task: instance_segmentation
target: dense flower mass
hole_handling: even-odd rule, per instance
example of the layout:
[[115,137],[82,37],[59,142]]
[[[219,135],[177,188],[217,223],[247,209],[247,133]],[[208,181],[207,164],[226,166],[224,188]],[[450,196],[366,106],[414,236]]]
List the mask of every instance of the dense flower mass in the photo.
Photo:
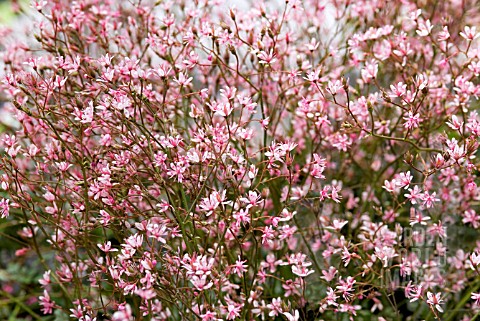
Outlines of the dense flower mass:
[[476,0],[367,0],[312,0],[260,1],[236,7],[221,0],[131,1],[95,0],[34,1],[26,13],[33,22],[22,37],[4,26],[1,30],[3,70],[2,92],[18,123],[0,133],[0,241],[2,259],[0,296],[8,298],[0,312],[2,319],[14,313],[27,320],[201,320],[387,320],[414,319],[471,320],[480,315],[480,212],[479,160],[480,117],[478,113],[480,62],[480,7]]

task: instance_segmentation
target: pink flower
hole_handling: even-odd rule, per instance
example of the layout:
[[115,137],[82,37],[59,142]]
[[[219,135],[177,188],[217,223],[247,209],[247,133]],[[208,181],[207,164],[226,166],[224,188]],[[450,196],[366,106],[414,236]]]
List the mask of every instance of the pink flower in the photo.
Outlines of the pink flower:
[[326,159],[325,159],[321,157],[317,154],[315,153],[314,155],[313,153],[314,161],[312,164],[312,168],[311,175],[315,177],[315,178],[324,179],[325,179],[325,175],[324,177],[323,173],[326,167]]
[[2,198],[0,201],[0,217],[3,218],[7,218],[9,215],[10,207],[10,203],[9,205],[10,200]]
[[337,273],[338,272],[336,268],[331,266],[328,270],[322,270],[323,277],[319,277],[329,282],[334,279],[334,278]]
[[341,220],[335,219],[334,219],[331,226],[327,226],[326,228],[335,230],[336,231],[340,231],[347,223],[348,225],[348,221]]
[[48,1],[44,1],[34,0],[32,3],[32,7],[39,11],[43,11],[42,10],[48,3]]
[[339,281],[339,285],[335,288],[343,293],[342,294],[342,295],[345,300],[348,301],[353,297],[353,293],[351,293],[354,289],[353,290],[353,286],[356,282],[356,280],[352,277],[350,276],[345,279],[340,279]]
[[127,304],[123,306],[120,306],[118,311],[114,312],[112,317],[112,321],[133,321],[134,317],[133,319],[131,308],[130,305]]
[[472,291],[471,298],[473,300],[475,300],[475,305],[480,305],[480,293],[473,293]]
[[244,276],[243,275],[243,273],[247,272],[248,265],[246,264],[247,260],[242,261],[240,258],[240,256],[238,256],[238,259],[232,267],[232,272],[237,274],[240,277]]
[[97,245],[102,251],[106,253],[110,252],[119,251],[116,249],[112,249],[111,247],[111,243],[112,242],[108,241],[106,243],[102,245],[103,244],[97,244]]
[[423,120],[420,117],[419,113],[416,113],[414,116],[413,114],[410,110],[406,116],[402,118],[407,121],[404,123],[404,127],[407,129],[412,130],[410,129],[418,128],[420,123]]
[[336,301],[338,298],[338,296],[336,295],[334,290],[330,287],[328,287],[327,290],[327,295],[326,300],[328,305],[338,306],[338,304]]
[[459,120],[457,116],[452,114],[451,121],[446,123],[449,127],[455,130],[460,130],[463,126],[464,122]]
[[229,303],[227,307],[227,315],[226,319],[229,320],[233,320],[239,317],[243,306],[244,305],[240,304]]
[[427,221],[431,220],[431,217],[429,216],[423,216],[421,211],[418,211],[416,210],[412,207],[410,211],[410,226],[414,226],[415,224],[426,225],[427,225]]
[[434,294],[431,292],[427,292],[427,304],[428,304],[435,307],[439,312],[443,312],[443,308],[439,305],[442,304],[443,300],[442,298],[441,300],[441,293],[438,293]]
[[257,56],[259,59],[259,63],[261,64],[270,65],[276,61],[275,54],[271,48],[268,52],[264,51],[260,51],[257,55]]
[[409,171],[406,172],[401,172],[395,182],[396,182],[397,186],[402,187],[407,190],[412,181],[413,177]]
[[366,63],[365,68],[361,70],[361,74],[362,78],[365,83],[369,83],[371,80],[376,78],[377,77],[378,69],[378,64],[373,61],[370,61]]
[[425,37],[429,35],[430,34],[433,27],[429,19],[424,22],[422,21],[418,23],[418,28],[416,31],[417,34],[421,37]]
[[477,33],[476,31],[476,27],[465,26],[463,32],[460,32],[460,36],[467,40],[468,41],[472,41],[480,36],[480,33]]
[[267,308],[270,309],[269,315],[270,317],[277,316],[282,313],[283,313],[282,306],[282,299],[280,298],[273,298],[271,303],[267,305]]
[[470,258],[471,268],[474,269],[480,264],[480,255],[475,252],[473,252],[470,256]]
[[213,282],[207,280],[207,275],[201,275],[200,277],[195,275],[193,275],[191,281],[194,286],[198,291],[202,291],[210,289],[213,285]]
[[447,26],[444,26],[442,30],[438,34],[438,41],[445,41],[449,39],[450,38],[450,34]]
[[405,289],[405,293],[406,297],[410,299],[410,302],[414,302],[418,300],[422,297],[422,293],[423,289],[422,285],[418,286],[418,287],[411,284],[411,281],[410,281]]
[[200,203],[199,207],[202,211],[206,212],[206,215],[209,216],[221,205],[223,204],[227,204],[226,199],[226,192],[225,190],[220,193],[216,191],[212,192],[209,197],[203,198]]
[[463,213],[463,215],[462,222],[465,224],[470,224],[475,228],[476,228],[480,227],[480,217],[476,212],[475,210],[471,209],[467,210]]
[[397,254],[396,254],[394,249],[391,247],[385,246],[381,247],[383,248],[375,247],[375,254],[380,260],[384,262],[384,267],[387,267],[388,265],[388,261],[393,258],[399,255]]
[[421,198],[423,201],[423,205],[429,208],[433,207],[434,202],[437,202],[441,200],[437,198],[436,197],[436,192],[432,192],[430,195],[427,190],[422,194]]
[[327,91],[331,93],[333,95],[335,95],[343,89],[343,85],[341,81],[339,80],[335,80],[334,82],[330,81],[328,82],[327,87]]
[[218,314],[214,311],[206,311],[205,313],[200,315],[202,321],[222,321],[222,319],[216,317],[217,315]]
[[41,287],[45,287],[50,284],[51,284],[51,280],[50,277],[51,271],[49,270],[45,272],[44,273],[42,277],[39,281],[39,283],[43,286]]
[[178,78],[177,76],[174,80],[178,85],[182,87],[186,87],[190,85],[193,79],[193,77],[188,77],[185,73],[181,72],[183,73],[179,73]]
[[423,197],[422,196],[421,190],[416,184],[413,189],[408,188],[409,193],[405,193],[404,196],[410,201],[412,205],[417,204],[417,200],[419,200]]
[[342,261],[344,261],[344,264],[345,268],[349,264],[351,259],[355,256],[349,252],[347,248],[344,245],[342,252]]
[[283,312],[283,314],[287,319],[289,321],[296,321],[300,320],[300,318],[299,311],[295,309],[294,314],[288,313],[290,312]]
[[275,236],[272,226],[267,226],[263,229],[262,240],[262,244],[271,244],[273,243],[273,239]]
[[305,265],[292,265],[292,273],[300,277],[305,277],[309,275],[314,273],[316,271],[307,268]]
[[407,89],[407,85],[402,82],[400,82],[396,85],[391,85],[390,88],[392,92],[390,95],[391,98],[402,97],[406,94]]
[[390,181],[386,180],[384,181],[384,185],[381,187],[383,188],[389,192],[392,193],[397,189],[397,181],[394,179]]
[[40,305],[42,306],[41,310],[43,314],[51,314],[53,313],[53,309],[56,305],[55,304],[50,298],[49,294],[46,289],[45,291],[44,289],[43,296],[39,296]]

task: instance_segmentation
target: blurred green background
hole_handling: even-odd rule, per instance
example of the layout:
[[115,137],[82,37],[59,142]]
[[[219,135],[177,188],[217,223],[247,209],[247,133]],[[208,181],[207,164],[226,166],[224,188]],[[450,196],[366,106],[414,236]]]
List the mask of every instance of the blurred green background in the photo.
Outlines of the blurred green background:
[[0,0],[0,24],[14,25],[16,18],[21,11],[29,8],[29,0]]

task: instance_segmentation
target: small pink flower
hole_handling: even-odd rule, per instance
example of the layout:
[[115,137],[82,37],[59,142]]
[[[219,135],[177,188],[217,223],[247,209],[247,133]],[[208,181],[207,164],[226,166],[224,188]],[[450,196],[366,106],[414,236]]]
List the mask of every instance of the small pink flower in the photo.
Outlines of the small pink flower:
[[407,121],[404,123],[404,127],[407,129],[412,130],[410,129],[418,128],[422,120],[419,113],[417,113],[414,115],[410,110],[406,116],[402,118]]
[[294,314],[288,313],[290,312],[283,312],[283,314],[287,319],[289,321],[296,321],[300,320],[300,318],[299,311],[295,309]]
[[32,3],[32,7],[39,11],[43,11],[42,10],[48,3],[48,1],[34,0]]
[[114,313],[113,312],[112,321],[133,321],[134,318],[133,317],[130,305],[126,304],[127,305],[121,306],[120,305],[119,310]]
[[271,48],[268,52],[264,51],[260,51],[257,55],[257,56],[259,59],[259,63],[262,64],[266,65],[270,65],[276,61],[275,54]]
[[441,298],[441,293],[438,293],[434,294],[431,292],[427,292],[427,304],[428,304],[435,307],[439,312],[443,312],[443,308],[439,305],[442,304],[444,300],[442,299]]
[[44,289],[43,296],[39,296],[40,305],[42,306],[41,310],[43,314],[51,314],[53,313],[53,309],[56,305],[55,304],[50,298],[49,294],[46,289],[45,291]]
[[472,41],[480,36],[480,33],[477,33],[476,31],[476,27],[465,26],[463,32],[460,32],[460,36],[467,40],[468,41]]
[[475,304],[478,305],[480,305],[480,293],[473,293],[472,291],[471,298],[473,300],[475,300]]
[[0,217],[2,218],[6,218],[9,216],[10,206],[9,204],[10,200],[6,199],[1,199],[0,202]]
[[39,283],[43,286],[41,287],[45,287],[50,284],[51,284],[51,280],[50,277],[51,271],[49,270],[45,272],[44,273],[42,277],[39,281]]
[[429,35],[430,34],[433,27],[433,26],[430,21],[431,20],[426,20],[424,23],[423,21],[418,23],[418,28],[416,31],[417,34],[421,37],[425,37]]
[[243,273],[247,272],[248,265],[246,264],[247,260],[242,261],[240,258],[240,256],[238,256],[238,260],[236,262],[232,267],[232,272],[237,274],[240,277],[244,276],[243,275]]
[[438,41],[445,41],[449,39],[450,38],[450,34],[447,26],[444,26],[441,32],[439,32],[438,37]]
[[474,269],[480,264],[480,254],[478,254],[475,252],[473,252],[470,256],[470,258],[471,268]]

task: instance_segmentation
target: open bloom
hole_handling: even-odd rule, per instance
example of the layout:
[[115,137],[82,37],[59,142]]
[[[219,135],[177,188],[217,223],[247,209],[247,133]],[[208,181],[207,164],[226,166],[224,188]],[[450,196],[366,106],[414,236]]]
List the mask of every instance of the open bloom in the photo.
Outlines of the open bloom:
[[0,202],[0,216],[1,218],[5,218],[9,216],[9,211],[10,207],[9,204],[9,200],[7,199],[1,199]]
[[375,247],[375,255],[384,263],[384,267],[387,267],[389,259],[391,259],[399,255],[397,254],[396,254],[394,249],[391,247],[385,246],[381,247],[383,248]]
[[292,314],[288,312],[284,312],[283,314],[287,319],[289,321],[296,321],[300,320],[299,311],[297,310],[295,310],[293,316]]
[[470,256],[470,261],[472,270],[474,270],[480,263],[480,254],[478,254],[474,252]]
[[53,312],[53,308],[55,307],[55,303],[51,300],[48,292],[46,291],[48,290],[44,290],[43,294],[44,295],[39,297],[40,304],[42,307],[41,309],[42,313],[47,314],[52,314]]
[[467,41],[471,41],[479,37],[480,35],[480,33],[477,33],[476,31],[476,27],[473,27],[465,26],[463,32],[460,32],[460,36],[467,40]]
[[472,293],[471,295],[471,299],[474,300],[475,300],[475,304],[478,305],[480,305],[480,293]]
[[427,292],[427,303],[430,305],[435,307],[439,312],[443,312],[443,308],[439,305],[442,304],[444,300],[442,299],[441,298],[441,293],[438,293],[434,294],[431,292]]

